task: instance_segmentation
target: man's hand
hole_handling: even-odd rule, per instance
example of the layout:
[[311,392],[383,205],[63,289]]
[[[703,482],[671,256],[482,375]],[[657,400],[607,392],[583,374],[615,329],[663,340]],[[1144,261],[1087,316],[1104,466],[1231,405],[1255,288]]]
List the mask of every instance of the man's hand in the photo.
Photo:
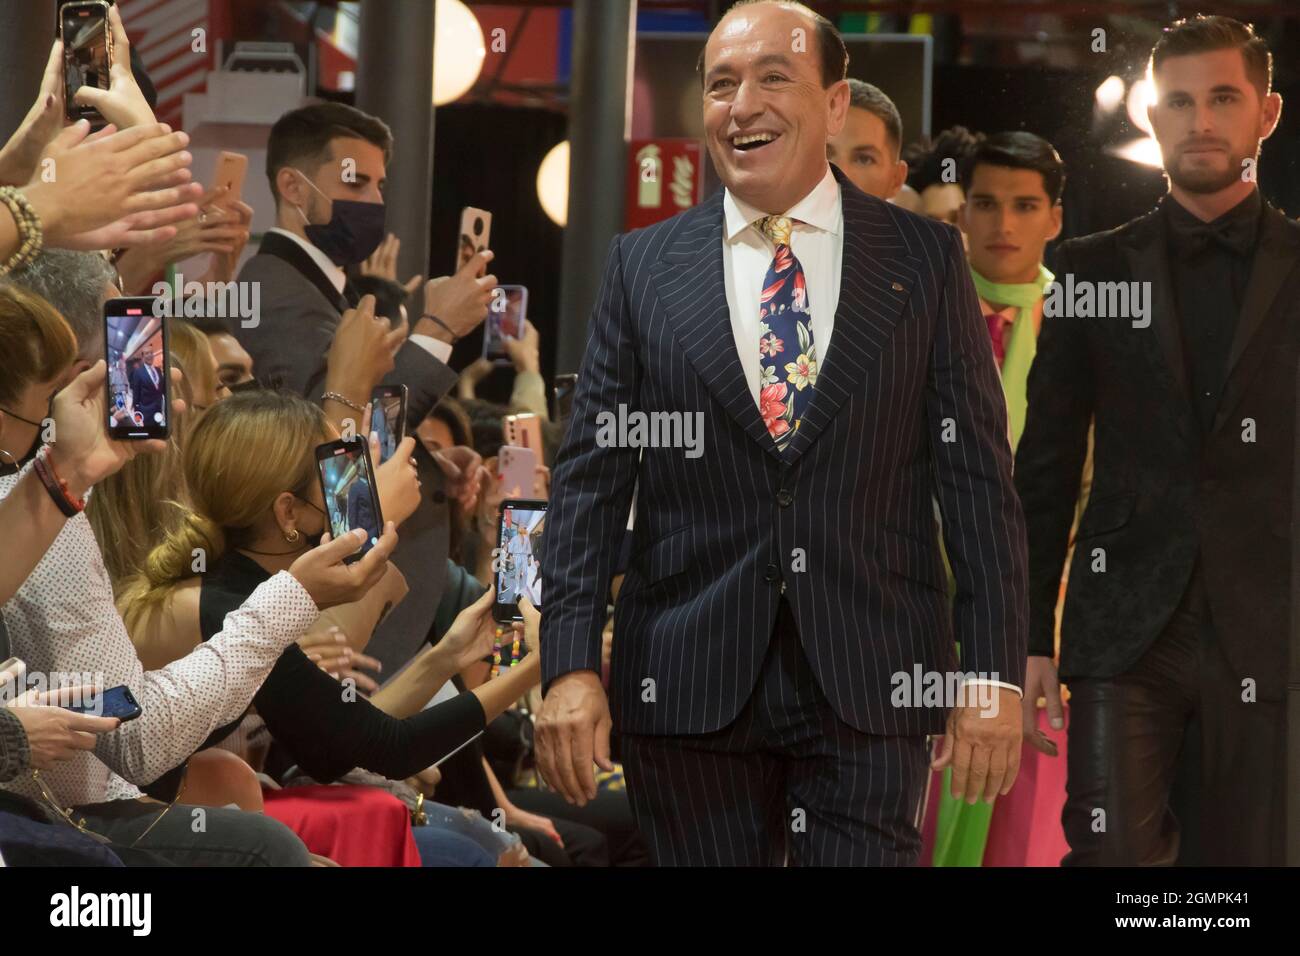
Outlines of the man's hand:
[[386,572],[386,564],[397,543],[397,535],[393,523],[388,521],[378,542],[360,561],[346,565],[343,559],[359,551],[365,542],[367,534],[364,529],[354,529],[334,541],[326,531],[320,545],[297,558],[288,570],[309,594],[320,610],[360,600]]
[[327,355],[327,371],[326,390],[340,393],[360,405],[368,403],[374,387],[393,369],[395,352],[405,335],[405,326],[394,329],[386,319],[375,315],[375,296],[367,295],[361,298],[356,308],[345,311],[337,327]]
[[[400,240],[394,233],[388,233],[372,255],[359,265],[359,269],[362,275],[376,276],[397,283],[397,264],[400,247]],[[415,293],[423,279],[421,275],[417,274],[403,284],[408,296]]]
[[999,794],[1005,795],[1014,783],[1019,770],[1022,740],[1022,719],[1019,699],[1012,689],[990,685],[965,685],[963,689],[967,700],[977,698],[973,703],[954,708],[949,716],[940,756],[931,765],[936,770],[952,765],[951,793],[954,799],[965,799],[969,805],[982,798],[989,803]]
[[112,33],[113,45],[112,61],[109,70],[110,86],[107,91],[83,84],[72,96],[78,105],[95,107],[106,121],[124,129],[139,125],[151,124],[157,121],[135,79],[130,66],[129,41],[116,5],[109,7],[109,27]]
[[[430,279],[425,285],[424,313],[434,315],[446,325],[456,337],[463,337],[479,325],[485,318],[497,280],[494,275],[478,275],[494,257],[492,251],[484,250],[470,258],[453,276]],[[445,341],[449,341],[449,333],[437,324],[423,318],[416,324],[415,331]]]
[[583,806],[597,794],[593,763],[606,771],[612,771],[609,736],[612,725],[607,696],[596,673],[586,670],[572,672],[556,679],[545,696],[536,724],[536,749],[537,767],[545,781],[571,804]]
[[1056,666],[1050,657],[1030,655],[1027,659],[1026,679],[1023,698],[1021,702],[1023,721],[1023,734],[1037,750],[1052,757],[1059,755],[1057,745],[1038,726],[1037,701],[1039,697],[1045,698],[1050,724],[1054,730],[1061,730],[1065,727],[1061,689]]
[[[392,457],[375,467],[375,479],[382,514],[399,526],[417,510],[421,499],[421,485],[413,457],[415,438],[407,435],[398,445]],[[370,452],[373,463],[379,461],[380,449],[377,433],[370,432]]]

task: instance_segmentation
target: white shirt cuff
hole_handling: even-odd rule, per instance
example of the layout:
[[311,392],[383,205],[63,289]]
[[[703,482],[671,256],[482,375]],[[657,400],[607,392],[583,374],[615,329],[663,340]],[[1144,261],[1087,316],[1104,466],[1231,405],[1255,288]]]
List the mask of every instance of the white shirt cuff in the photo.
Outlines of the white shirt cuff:
[[421,347],[433,357],[444,364],[448,364],[452,353],[452,345],[448,343],[425,334],[412,334],[408,336],[408,341]]
[[962,686],[969,684],[980,684],[1001,687],[1010,689],[1014,691],[1023,699],[1023,690],[1019,686],[1006,682],[996,680],[979,678],[963,680]]

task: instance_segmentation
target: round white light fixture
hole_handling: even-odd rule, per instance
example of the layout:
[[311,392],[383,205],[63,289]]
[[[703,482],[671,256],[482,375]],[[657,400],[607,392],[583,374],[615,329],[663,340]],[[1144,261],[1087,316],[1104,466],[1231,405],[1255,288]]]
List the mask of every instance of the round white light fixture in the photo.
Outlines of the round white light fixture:
[[437,0],[436,8],[433,95],[434,106],[440,106],[454,101],[471,89],[479,77],[486,54],[485,42],[481,26],[472,11],[460,0]]
[[566,226],[569,188],[570,143],[566,140],[555,145],[544,157],[539,167],[536,180],[538,197],[541,205],[548,217],[561,227]]
[[1097,87],[1095,94],[1097,104],[1104,111],[1108,113],[1114,111],[1123,100],[1125,89],[1125,84],[1122,78],[1116,75],[1111,75]]

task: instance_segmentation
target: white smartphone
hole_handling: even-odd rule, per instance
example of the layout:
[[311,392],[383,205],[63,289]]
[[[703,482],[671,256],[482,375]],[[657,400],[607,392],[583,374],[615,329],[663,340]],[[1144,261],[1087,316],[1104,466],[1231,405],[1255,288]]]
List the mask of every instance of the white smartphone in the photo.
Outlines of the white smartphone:
[[503,430],[506,444],[533,450],[541,458],[543,451],[541,421],[537,415],[530,413],[503,416]]
[[506,498],[535,498],[535,491],[537,456],[533,449],[510,445],[500,447],[497,458],[497,473],[500,492]]

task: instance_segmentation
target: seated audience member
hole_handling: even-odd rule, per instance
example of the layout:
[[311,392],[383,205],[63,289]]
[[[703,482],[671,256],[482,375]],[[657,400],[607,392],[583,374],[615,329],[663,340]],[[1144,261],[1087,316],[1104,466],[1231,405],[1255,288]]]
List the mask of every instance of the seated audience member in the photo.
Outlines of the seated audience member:
[[908,164],[900,158],[903,134],[901,117],[893,101],[876,86],[854,78],[849,78],[850,104],[843,129],[827,142],[827,159],[841,169],[854,185],[864,192],[883,200],[892,200],[902,188],[908,172]]
[[909,168],[908,183],[919,195],[922,213],[930,218],[956,225],[958,221],[958,212],[965,198],[960,183],[960,168],[983,138],[961,126],[955,126],[942,132],[932,141],[911,144],[903,153]]
[[[126,685],[140,704],[143,715],[100,737],[93,753],[78,753],[51,770],[9,782],[4,788],[62,811],[71,806],[81,826],[121,844],[133,844],[179,863],[305,864],[308,856],[300,841],[281,825],[257,815],[211,809],[208,823],[223,833],[221,846],[191,831],[188,807],[176,810],[141,802],[132,781],[150,781],[182,762],[215,727],[240,715],[280,653],[313,623],[320,607],[357,599],[377,578],[396,540],[391,532],[359,563],[344,566],[342,559],[360,546],[359,538],[341,539],[301,557],[289,573],[277,575],[228,619],[222,636],[158,674],[143,671],[115,608],[89,521],[80,515],[67,522],[37,566],[2,608],[13,654],[26,661],[30,673],[102,673],[104,687]],[[39,415],[69,371],[77,343],[67,323],[44,301],[13,286],[2,286],[0,298],[0,407],[18,413],[0,415],[0,447],[8,450],[7,460],[26,461],[40,446]],[[70,459],[60,460],[57,444],[40,451],[26,468],[0,476],[0,497],[9,497],[31,470],[51,469],[66,484],[64,504],[75,513],[90,487]],[[92,415],[104,416],[104,366],[99,363],[78,381],[84,390],[82,400]],[[111,443],[123,460],[138,449],[123,443]]]
[[[152,550],[141,578],[124,591],[121,603],[143,657],[174,659],[215,636],[224,617],[266,581],[295,562],[328,527],[313,449],[337,436],[318,406],[287,394],[260,391],[232,397],[209,410],[190,435],[185,452],[185,479],[193,509],[178,532]],[[295,645],[287,647],[253,701],[260,717],[301,769],[320,782],[330,782],[356,766],[399,780],[426,768],[465,742],[537,680],[537,658],[483,687],[403,720],[393,719],[362,697],[351,699]],[[453,674],[489,652],[494,632],[489,594],[459,617],[443,641],[440,672],[429,675],[425,700]],[[207,571],[196,575],[191,554],[199,547],[207,557]],[[208,746],[231,732],[233,717],[210,737]]]

